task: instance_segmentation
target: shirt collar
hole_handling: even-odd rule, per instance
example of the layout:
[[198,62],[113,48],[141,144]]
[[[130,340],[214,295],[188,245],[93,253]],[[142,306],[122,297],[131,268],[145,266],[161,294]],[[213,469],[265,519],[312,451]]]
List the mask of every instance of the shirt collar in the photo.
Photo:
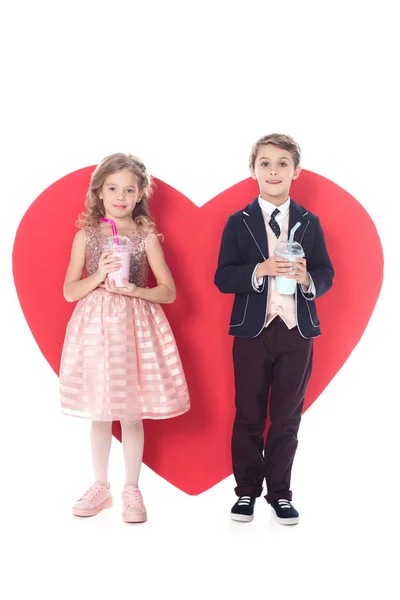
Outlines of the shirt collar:
[[280,206],[278,207],[271,203],[263,199],[259,195],[258,199],[259,205],[263,212],[270,216],[275,209],[278,208],[281,214],[279,216],[285,218],[289,212],[290,204],[290,197]]

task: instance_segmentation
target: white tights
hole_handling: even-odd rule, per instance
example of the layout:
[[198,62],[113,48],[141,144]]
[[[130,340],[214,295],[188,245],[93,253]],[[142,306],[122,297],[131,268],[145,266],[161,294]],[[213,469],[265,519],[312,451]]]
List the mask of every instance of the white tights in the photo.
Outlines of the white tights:
[[[138,488],[138,482],[143,455],[144,437],[143,425],[142,421],[121,421],[122,437],[122,442],[125,464],[125,485],[132,485]],[[91,431],[91,443],[93,467],[95,476],[95,480],[101,482],[103,485],[108,486],[108,469],[109,459],[112,437],[112,422],[107,422],[93,421]]]

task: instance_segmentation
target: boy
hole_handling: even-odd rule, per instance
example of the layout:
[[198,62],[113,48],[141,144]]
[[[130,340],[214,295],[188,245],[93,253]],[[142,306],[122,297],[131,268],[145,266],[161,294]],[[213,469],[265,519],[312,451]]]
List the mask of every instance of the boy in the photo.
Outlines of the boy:
[[[297,446],[297,434],[300,423],[305,393],[311,372],[313,347],[313,338],[321,335],[314,299],[321,296],[331,288],[334,271],[327,252],[319,218],[289,198],[290,184],[300,176],[300,148],[290,136],[279,134],[271,134],[261,138],[254,144],[250,156],[250,170],[252,178],[258,181],[260,194],[252,203],[229,217],[223,233],[215,282],[221,292],[235,294],[229,333],[234,336],[233,349],[236,412],[232,437],[232,460],[238,500],[231,510],[231,518],[240,522],[253,520],[255,500],[261,495],[264,477],[267,488],[266,500],[274,510],[279,523],[287,525],[297,524],[300,516],[291,503],[292,495],[290,488],[291,469]],[[278,242],[288,240],[288,233],[298,221],[300,225],[293,239],[302,245],[306,257],[292,263],[273,254]],[[275,278],[278,274],[297,280],[296,293],[292,295],[278,295],[275,286]],[[268,400],[271,425],[264,445]]]

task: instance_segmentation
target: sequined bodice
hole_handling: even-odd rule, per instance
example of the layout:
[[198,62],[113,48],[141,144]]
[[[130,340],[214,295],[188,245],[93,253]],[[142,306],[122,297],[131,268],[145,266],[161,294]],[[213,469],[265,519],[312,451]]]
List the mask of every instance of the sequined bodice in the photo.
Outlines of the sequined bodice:
[[[133,246],[130,261],[130,272],[129,281],[141,287],[146,287],[147,283],[149,267],[145,249],[145,243],[147,236],[153,231],[142,227],[137,227],[136,229],[125,234],[130,240]],[[101,230],[100,227],[84,227],[86,252],[85,266],[87,277],[96,272],[100,257],[103,251],[103,247],[106,242],[108,235]]]

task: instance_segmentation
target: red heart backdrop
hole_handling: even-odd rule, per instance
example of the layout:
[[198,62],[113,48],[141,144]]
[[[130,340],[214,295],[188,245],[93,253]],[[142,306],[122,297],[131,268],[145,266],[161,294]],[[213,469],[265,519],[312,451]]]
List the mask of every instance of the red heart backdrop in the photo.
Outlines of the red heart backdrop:
[[[199,494],[231,474],[230,439],[234,410],[234,395],[231,350],[232,341],[227,332],[233,297],[219,293],[213,282],[222,230],[229,214],[245,206],[258,195],[257,184],[249,178],[231,187],[200,208],[176,190],[155,178],[156,187],[151,208],[159,229],[165,236],[164,251],[177,285],[178,294],[176,304],[164,306],[177,340],[189,386],[192,410],[184,416],[160,422],[145,421],[146,438],[144,462],[161,476],[188,494]],[[383,254],[377,231],[367,212],[350,194],[322,176],[303,170],[300,178],[292,186],[291,195],[299,203],[319,215],[336,275],[333,288],[326,296],[317,301],[323,335],[315,341],[315,361],[305,403],[305,410],[314,402],[345,362],[363,334],[378,298],[383,277]],[[82,209],[93,166],[69,174],[46,189],[31,205],[19,225],[13,250],[13,270],[17,292],[24,314],[38,346],[54,371],[58,374],[61,351],[67,322],[74,307],[63,300],[62,288],[77,216]],[[120,439],[119,423],[114,423],[114,434]]]

